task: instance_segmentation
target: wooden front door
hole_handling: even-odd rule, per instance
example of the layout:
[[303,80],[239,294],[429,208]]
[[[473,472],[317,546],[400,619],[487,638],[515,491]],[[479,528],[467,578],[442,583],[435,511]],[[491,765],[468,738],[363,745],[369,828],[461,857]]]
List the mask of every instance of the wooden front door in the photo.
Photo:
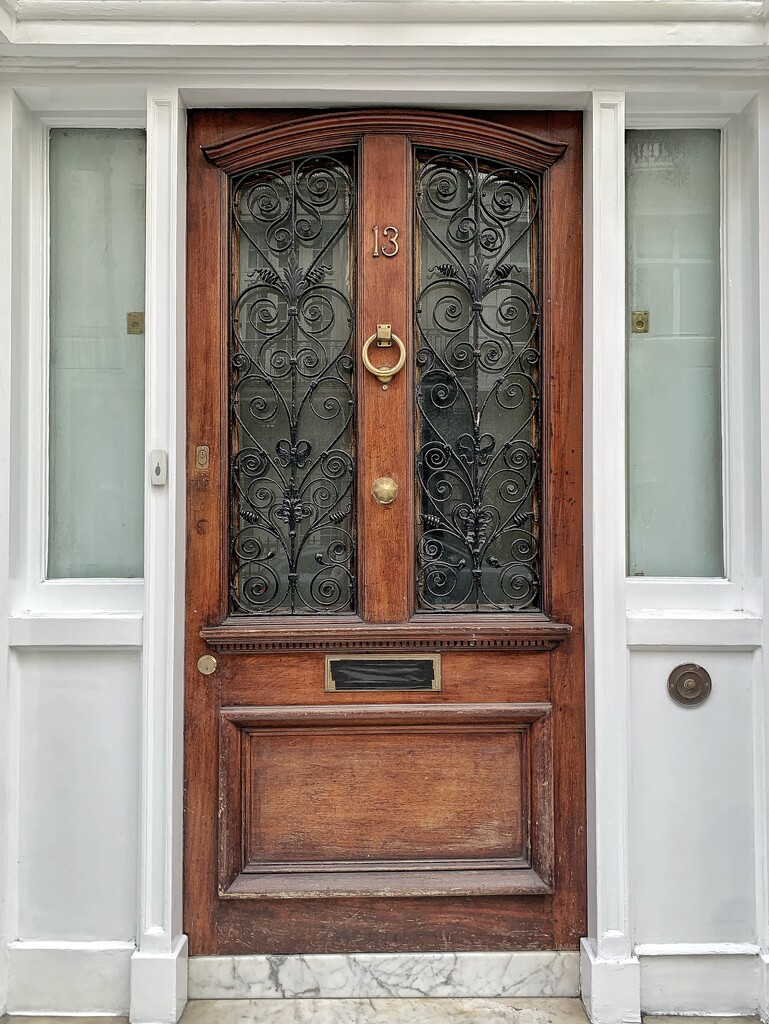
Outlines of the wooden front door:
[[189,123],[185,928],[194,954],[574,948],[585,929],[585,825],[581,416],[581,116],[572,113],[465,116],[428,112],[371,110],[336,114],[197,112]]

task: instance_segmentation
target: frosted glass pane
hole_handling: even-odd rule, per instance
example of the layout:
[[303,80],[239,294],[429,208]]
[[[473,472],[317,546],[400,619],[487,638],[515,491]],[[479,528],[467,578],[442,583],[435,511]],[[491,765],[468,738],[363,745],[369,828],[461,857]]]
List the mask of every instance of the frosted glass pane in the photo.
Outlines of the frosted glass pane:
[[[629,568],[630,576],[717,577],[724,574],[722,492],[720,381],[720,133],[715,130],[676,130],[630,131],[627,135],[627,242],[628,470]],[[633,333],[630,312],[648,311],[648,333]]]
[[145,135],[140,129],[53,129],[50,138],[50,195],[51,221],[49,515],[48,577],[141,577],[143,569],[144,334],[128,334],[126,314],[144,311],[145,179]]

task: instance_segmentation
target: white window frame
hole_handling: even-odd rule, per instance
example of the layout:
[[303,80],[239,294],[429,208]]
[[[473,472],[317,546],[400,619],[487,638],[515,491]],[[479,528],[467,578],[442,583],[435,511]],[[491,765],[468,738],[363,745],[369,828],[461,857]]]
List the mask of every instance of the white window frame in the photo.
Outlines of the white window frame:
[[677,613],[744,613],[751,616],[760,613],[760,598],[751,586],[757,547],[757,526],[751,511],[756,501],[759,458],[757,439],[747,429],[742,411],[750,391],[751,351],[757,339],[757,328],[750,304],[750,264],[756,260],[744,232],[744,221],[748,213],[740,175],[744,137],[743,113],[730,116],[703,114],[627,114],[626,130],[713,128],[721,131],[721,256],[720,265],[721,295],[721,432],[724,577],[626,577],[627,610],[630,615],[666,611]]
[[18,549],[22,554],[21,572],[13,598],[13,613],[40,615],[63,613],[69,615],[127,613],[139,615],[143,609],[144,578],[82,577],[48,578],[49,498],[50,352],[50,133],[52,128],[139,128],[146,131],[146,117],[106,114],[40,116],[30,156],[31,219],[28,268],[29,286],[25,406],[22,419],[25,450],[22,463],[26,476],[18,534]]

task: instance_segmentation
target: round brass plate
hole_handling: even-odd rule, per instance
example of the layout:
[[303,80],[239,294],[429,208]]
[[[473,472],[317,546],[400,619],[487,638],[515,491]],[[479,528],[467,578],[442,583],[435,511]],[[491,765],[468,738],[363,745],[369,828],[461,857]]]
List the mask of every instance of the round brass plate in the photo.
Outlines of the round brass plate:
[[198,659],[197,666],[198,670],[204,675],[211,675],[217,670],[217,661],[215,657],[211,655],[203,655]]
[[710,695],[712,688],[712,682],[709,673],[703,668],[695,664],[687,663],[676,667],[671,673],[668,679],[668,691],[672,699],[682,707],[697,707],[706,701]]

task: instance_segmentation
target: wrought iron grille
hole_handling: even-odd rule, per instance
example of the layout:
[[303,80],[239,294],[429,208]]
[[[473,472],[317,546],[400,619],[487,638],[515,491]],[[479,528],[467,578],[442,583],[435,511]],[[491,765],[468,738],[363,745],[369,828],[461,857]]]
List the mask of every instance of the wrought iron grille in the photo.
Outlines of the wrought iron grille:
[[355,609],[355,407],[353,358],[355,161],[352,152],[299,159],[247,172],[232,182],[233,294],[231,309],[230,374],[231,449],[230,610],[237,614],[348,612]]
[[540,482],[541,177],[520,169],[458,153],[417,150],[415,190],[416,255],[415,266],[415,304],[417,440],[417,605],[420,610],[455,611],[538,610],[541,599],[539,526]]

